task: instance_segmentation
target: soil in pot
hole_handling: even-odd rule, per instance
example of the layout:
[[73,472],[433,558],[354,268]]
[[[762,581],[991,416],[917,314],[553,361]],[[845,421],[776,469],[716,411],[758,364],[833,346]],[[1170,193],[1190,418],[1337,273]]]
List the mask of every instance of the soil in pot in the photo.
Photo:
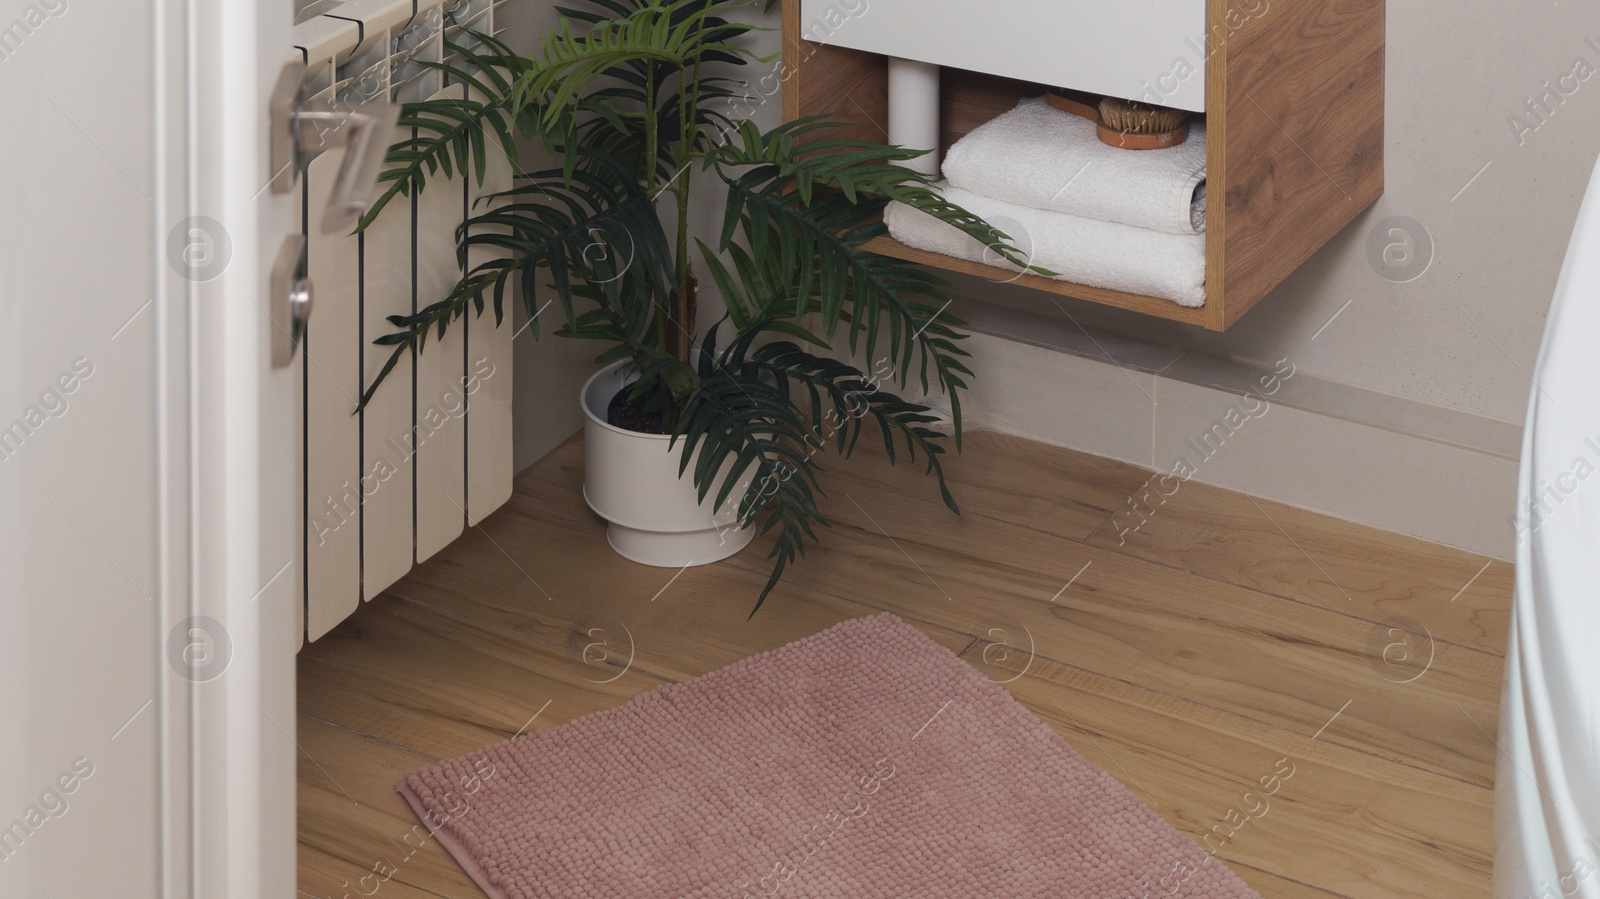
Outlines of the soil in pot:
[[646,408],[654,397],[645,397],[635,400],[629,397],[630,387],[624,386],[610,400],[607,410],[607,422],[613,426],[638,433],[653,434],[663,434],[668,433],[663,425],[663,414],[659,409],[653,410]]

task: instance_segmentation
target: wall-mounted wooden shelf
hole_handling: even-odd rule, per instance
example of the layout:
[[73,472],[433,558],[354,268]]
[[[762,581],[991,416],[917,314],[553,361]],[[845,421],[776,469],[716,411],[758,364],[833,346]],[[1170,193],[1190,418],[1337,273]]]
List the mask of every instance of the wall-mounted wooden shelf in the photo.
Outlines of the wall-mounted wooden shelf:
[[[877,252],[941,269],[969,274],[1224,331],[1383,193],[1385,38],[1385,0],[1206,0],[1211,45],[1205,62],[1208,186],[1205,306],[1188,309],[1166,300],[1030,276],[910,248],[887,237],[871,244]],[[887,141],[887,57],[806,39],[816,28],[805,21],[802,2],[784,3],[784,118],[825,115],[845,123],[840,135]],[[941,151],[985,121],[1013,108],[1019,99],[1044,93],[1042,85],[947,67],[942,74]],[[1061,22],[1009,23],[1011,28],[1039,28],[1063,35],[1072,34],[1071,0],[1060,0]],[[841,34],[852,22],[836,25]]]

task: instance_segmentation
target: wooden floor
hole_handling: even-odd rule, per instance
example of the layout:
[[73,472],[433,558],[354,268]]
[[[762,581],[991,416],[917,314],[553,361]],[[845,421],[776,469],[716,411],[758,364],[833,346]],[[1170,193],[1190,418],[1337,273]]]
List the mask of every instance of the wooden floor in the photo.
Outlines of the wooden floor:
[[[951,516],[918,470],[892,468],[869,448],[847,463],[833,462],[824,511],[833,525],[752,621],[745,618],[766,574],[762,540],[728,563],[679,571],[641,567],[614,556],[580,494],[582,445],[574,439],[522,476],[510,504],[300,656],[300,888],[306,896],[475,897],[482,895],[434,842],[406,841],[417,821],[390,786],[406,771],[533,728],[550,727],[816,632],[838,621],[887,609],[910,621],[1008,688],[1082,753],[1111,772],[1176,827],[1213,850],[1265,897],[1478,897],[1490,894],[1493,744],[1512,580],[1509,564],[1188,482],[1140,521],[1125,504],[1149,476],[1131,466],[983,432],[948,466],[963,516]],[[1295,772],[1273,796],[1261,797],[1259,784],[1285,758]]]

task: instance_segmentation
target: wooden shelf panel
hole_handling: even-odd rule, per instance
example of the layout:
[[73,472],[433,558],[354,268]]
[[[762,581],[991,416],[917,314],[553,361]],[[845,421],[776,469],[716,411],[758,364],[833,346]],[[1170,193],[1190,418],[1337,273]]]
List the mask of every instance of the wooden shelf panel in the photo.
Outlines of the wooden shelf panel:
[[1275,3],[1252,19],[1247,10],[1260,7],[1259,0],[1211,0],[1212,22],[1244,21],[1221,47],[1208,70],[1208,195],[1208,296],[1221,296],[1215,330],[1229,327],[1383,194],[1386,0],[1300,0],[1294,3]]

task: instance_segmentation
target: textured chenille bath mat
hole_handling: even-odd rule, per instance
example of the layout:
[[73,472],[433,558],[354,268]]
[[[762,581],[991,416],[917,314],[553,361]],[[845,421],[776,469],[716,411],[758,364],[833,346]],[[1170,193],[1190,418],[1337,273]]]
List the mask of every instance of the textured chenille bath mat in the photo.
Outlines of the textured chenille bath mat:
[[1088,761],[997,685],[920,632],[890,615],[854,620],[687,682],[658,688],[619,707],[513,739],[408,775],[397,787],[471,877],[494,899],[748,899],[756,897],[1122,899],[1175,896],[1196,899],[1260,899],[1230,871],[1157,816],[1111,776]]

